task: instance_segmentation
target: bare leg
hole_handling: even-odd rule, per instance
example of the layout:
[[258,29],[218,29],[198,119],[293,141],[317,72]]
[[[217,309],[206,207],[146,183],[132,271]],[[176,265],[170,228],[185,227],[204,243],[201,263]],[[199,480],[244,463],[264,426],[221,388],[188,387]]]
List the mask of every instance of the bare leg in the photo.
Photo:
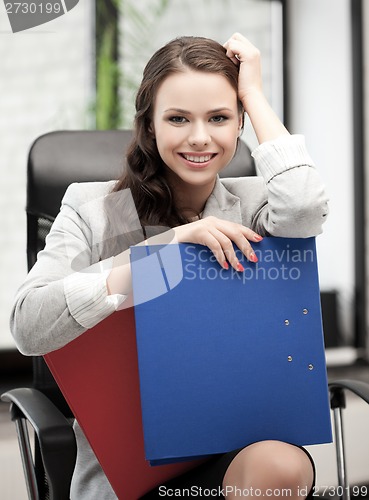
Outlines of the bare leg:
[[251,445],[242,450],[233,460],[227,470],[223,482],[223,486],[227,500],[231,500],[244,497],[253,498],[253,497],[284,498],[294,500],[306,498],[312,486],[314,474],[312,464],[304,451],[295,446],[277,441],[263,441]]

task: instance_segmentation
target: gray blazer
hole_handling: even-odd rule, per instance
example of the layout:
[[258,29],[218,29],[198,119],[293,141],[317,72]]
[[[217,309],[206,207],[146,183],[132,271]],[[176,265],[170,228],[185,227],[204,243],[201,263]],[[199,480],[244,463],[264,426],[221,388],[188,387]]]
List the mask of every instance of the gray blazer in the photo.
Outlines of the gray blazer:
[[[37,262],[18,291],[11,317],[11,329],[20,351],[27,355],[40,355],[59,348],[83,333],[87,329],[78,320],[66,298],[66,291],[72,295],[76,290],[91,289],[91,284],[98,286],[95,280],[100,280],[101,293],[90,298],[88,306],[92,314],[98,307],[102,312],[99,321],[114,311],[114,307],[106,303],[106,278],[101,280],[101,273],[88,273],[90,266],[101,260],[106,228],[105,198],[111,191],[114,181],[72,184],[67,190],[59,213],[46,240],[45,249],[39,253]],[[217,180],[214,189],[205,206],[203,217],[213,216],[245,225],[264,235],[305,238],[319,234],[328,213],[327,196],[318,174],[305,148],[304,138],[300,136],[284,136],[276,141],[262,144],[253,153],[259,176]],[[117,221],[123,221],[121,228],[109,221],[110,226],[116,226],[115,233],[120,234],[126,229],[141,229],[133,203],[126,203],[128,209],[118,214]],[[126,190],[112,195],[118,197],[131,196]]]
[[[18,292],[11,318],[11,329],[20,351],[28,355],[40,355],[62,347],[115,310],[107,295],[106,276],[97,266],[104,265],[103,250],[107,227],[106,198],[113,186],[113,182],[72,184],[64,196],[61,209],[47,238],[45,249],[38,255],[38,260]],[[264,235],[288,237],[309,237],[319,234],[328,213],[327,197],[317,172],[306,150],[303,136],[284,136],[275,141],[262,144],[253,153],[258,174],[256,177],[217,180],[214,189],[205,206],[203,217],[213,216],[245,225]],[[75,429],[78,446],[77,464],[72,483],[71,497],[79,500],[108,499],[116,498],[85,437],[76,422]],[[128,203],[126,211],[120,211],[116,220],[125,222],[122,228],[113,227],[113,233],[118,234],[126,229],[141,229],[132,205]],[[119,197],[131,198],[128,190],[112,195]],[[83,317],[80,305],[75,306],[76,297],[79,301],[83,297]]]

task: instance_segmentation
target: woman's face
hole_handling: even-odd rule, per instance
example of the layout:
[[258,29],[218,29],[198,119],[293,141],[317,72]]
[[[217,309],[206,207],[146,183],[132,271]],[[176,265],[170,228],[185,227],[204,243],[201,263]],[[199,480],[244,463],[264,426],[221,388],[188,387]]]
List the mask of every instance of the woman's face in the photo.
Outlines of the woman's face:
[[169,76],[161,83],[155,99],[152,125],[159,153],[168,170],[168,176],[169,182],[184,194],[199,187],[204,192],[204,196],[209,196],[214,186],[216,176],[233,158],[237,144],[237,140],[242,123],[242,119],[237,106],[237,93],[225,77],[214,73],[209,73],[191,70],[187,70]]

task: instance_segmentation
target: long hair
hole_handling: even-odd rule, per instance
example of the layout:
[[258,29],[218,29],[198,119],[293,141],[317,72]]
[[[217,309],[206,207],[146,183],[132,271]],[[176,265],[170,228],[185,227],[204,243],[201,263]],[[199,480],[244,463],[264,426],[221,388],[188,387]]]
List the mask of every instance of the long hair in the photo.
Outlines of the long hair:
[[[150,131],[153,115],[153,108],[157,92],[160,85],[169,75],[190,69],[199,71],[219,74],[225,76],[237,93],[238,85],[238,68],[226,55],[226,51],[220,44],[215,41],[201,37],[180,37],[170,42],[157,51],[148,62],[144,70],[142,81],[136,97],[136,110],[133,139],[128,149],[126,170],[115,186],[114,191],[130,188],[140,220],[143,225],[154,225],[163,224],[171,227],[188,222],[178,211],[173,200],[172,192],[165,178],[163,164],[156,145],[155,137]],[[239,112],[243,112],[242,105],[239,100]]]
[[[227,57],[225,48],[216,41],[201,37],[191,37],[187,36],[174,39],[154,53],[144,69],[142,81],[137,93],[135,104],[136,108],[133,131],[133,137],[127,151],[126,164],[126,169],[113,188],[113,192],[129,189],[142,227],[151,226],[159,226],[174,227],[188,222],[187,218],[182,215],[176,206],[171,188],[166,180],[163,162],[158,151],[154,135],[150,130],[153,118],[153,110],[158,89],[162,82],[170,75],[186,71],[188,69],[221,75],[225,77],[237,93],[238,89],[238,67]],[[124,217],[122,207],[115,205],[114,209]],[[243,105],[238,101],[239,112],[243,115]],[[111,217],[112,205],[109,210]]]

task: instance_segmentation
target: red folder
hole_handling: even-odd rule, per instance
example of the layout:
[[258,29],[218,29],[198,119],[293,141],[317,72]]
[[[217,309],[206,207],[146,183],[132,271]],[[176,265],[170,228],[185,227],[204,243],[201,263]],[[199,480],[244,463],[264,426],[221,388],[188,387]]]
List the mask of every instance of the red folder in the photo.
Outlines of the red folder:
[[85,333],[61,349],[45,355],[45,359],[67,401],[99,460],[103,469],[119,499],[135,500],[156,486],[175,476],[198,465],[199,461],[184,462],[176,464],[151,467],[145,459],[142,424],[134,317],[133,308],[114,313],[98,325]]

